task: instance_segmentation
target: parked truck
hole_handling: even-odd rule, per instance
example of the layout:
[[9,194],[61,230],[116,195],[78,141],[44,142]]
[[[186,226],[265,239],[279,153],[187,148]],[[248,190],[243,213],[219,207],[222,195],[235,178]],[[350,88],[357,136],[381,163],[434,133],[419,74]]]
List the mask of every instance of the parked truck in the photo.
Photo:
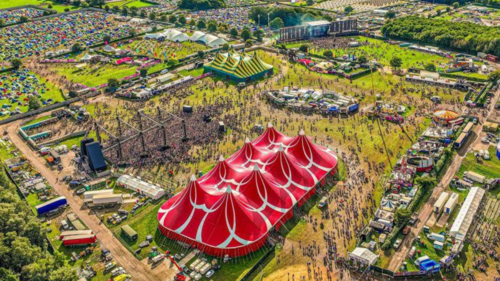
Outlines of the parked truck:
[[105,194],[101,195],[98,195],[93,197],[92,199],[92,203],[95,205],[99,205],[116,204],[120,204],[123,202],[123,198],[121,194]]
[[71,230],[67,231],[63,231],[60,235],[60,239],[62,239],[66,237],[73,236],[88,235],[92,235],[93,233],[93,231],[91,230]]
[[485,176],[479,174],[471,171],[466,171],[464,174],[465,177],[473,181],[480,183],[484,183],[485,179]]
[[38,215],[43,215],[55,210],[59,208],[60,207],[67,205],[67,201],[65,197],[63,196],[59,196],[61,197],[58,197],[36,206],[35,207],[37,211]]
[[91,234],[87,235],[83,235],[67,236],[62,240],[64,246],[81,246],[93,244],[96,242],[96,238],[95,234]]

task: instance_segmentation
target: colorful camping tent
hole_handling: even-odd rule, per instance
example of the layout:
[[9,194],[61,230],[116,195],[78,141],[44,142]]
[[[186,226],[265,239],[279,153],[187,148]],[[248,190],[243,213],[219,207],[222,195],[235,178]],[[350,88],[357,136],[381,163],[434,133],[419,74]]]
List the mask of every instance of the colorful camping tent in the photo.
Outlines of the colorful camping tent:
[[213,72],[218,75],[225,77],[238,82],[244,82],[260,78],[267,74],[272,74],[273,66],[265,63],[259,58],[254,51],[253,57],[244,53],[240,54],[234,51],[229,52],[224,54],[218,53],[213,61],[205,65],[204,67],[207,72]]
[[326,176],[334,176],[337,168],[337,156],[329,149],[315,144],[302,132],[296,137],[287,137],[275,130],[271,125],[267,130],[253,142],[247,141],[241,149],[226,160],[221,157],[213,169],[197,180],[193,175],[189,184],[184,190],[165,202],[158,212],[159,229],[166,237],[184,242],[210,255],[217,256],[229,255],[233,257],[245,255],[259,249],[265,242],[271,229],[278,229],[293,216],[294,207],[303,205],[316,191],[317,184],[324,184]]

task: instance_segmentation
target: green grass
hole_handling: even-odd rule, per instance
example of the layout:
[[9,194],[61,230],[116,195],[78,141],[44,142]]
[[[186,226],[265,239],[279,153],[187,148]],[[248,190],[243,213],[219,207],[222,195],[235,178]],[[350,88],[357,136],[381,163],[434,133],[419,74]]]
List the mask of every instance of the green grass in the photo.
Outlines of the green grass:
[[142,7],[147,7],[154,6],[154,5],[149,3],[138,1],[135,1],[128,3],[126,6],[130,8],[133,7],[141,8]]
[[32,120],[24,124],[23,126],[25,126],[37,123],[52,118],[52,116],[50,115],[45,115],[47,116],[40,117]]
[[81,8],[77,7],[76,7],[68,5],[61,5],[57,4],[52,1],[40,0],[4,0],[0,1],[0,9],[3,9],[15,7],[29,5],[33,5],[40,6],[46,8],[48,8],[49,3],[50,4],[54,7],[51,9],[56,11],[59,13],[63,13],[66,8],[68,8],[71,10],[77,10]]
[[[51,70],[57,71],[59,75],[66,76],[68,80],[70,80],[76,83],[80,83],[89,87],[95,87],[99,86],[108,82],[108,79],[113,78],[120,79],[133,74],[136,73],[136,69],[137,67],[126,64],[122,65],[115,65],[107,64],[101,67],[99,66],[94,66],[90,68],[86,68],[82,71],[74,72],[78,70],[78,69],[72,65],[65,65],[53,66]],[[93,71],[97,68],[95,67],[100,67],[97,71]]]
[[472,171],[485,176],[487,179],[494,178],[500,178],[500,160],[496,156],[496,150],[494,146],[490,146],[488,150],[490,155],[490,160],[481,160],[484,162],[481,164],[477,163],[473,154],[474,153],[468,153],[466,157],[464,158],[461,166],[458,173],[458,176],[462,177],[464,172],[468,171]]
[[[75,145],[79,146],[81,142],[85,137],[85,135],[82,136],[74,137],[66,140],[59,143],[58,146],[62,145],[66,145],[68,148],[69,149]],[[96,138],[96,134],[95,131],[90,131],[88,134],[87,138]]]
[[[421,67],[426,64],[431,62],[436,64],[441,63],[446,63],[450,59],[435,55],[432,55],[402,47],[398,45],[392,45],[381,40],[364,37],[351,37],[352,39],[362,43],[366,41],[370,44],[357,47],[342,49],[331,49],[335,57],[341,57],[349,54],[357,56],[355,57],[365,56],[368,58],[373,58],[385,66],[390,66],[390,60],[394,57],[398,57],[402,59],[403,63],[402,68],[406,69],[412,67]],[[310,53],[318,55],[322,55],[325,49],[318,49],[311,45]],[[287,48],[297,48],[304,43],[296,43],[294,44],[287,45]]]
[[176,59],[178,60],[187,56],[191,54],[195,54],[199,51],[202,51],[210,49],[206,46],[198,43],[188,41],[180,43],[171,42],[169,41],[159,42],[151,40],[139,40],[119,46],[121,49],[125,49],[129,48],[138,54],[146,56],[154,57],[161,60],[165,60],[165,54],[167,55],[167,59]]
[[195,69],[191,70],[188,70],[186,69],[179,72],[179,74],[183,76],[187,76],[192,75],[190,76],[196,77],[202,75],[204,72],[204,68],[202,67],[200,68]]

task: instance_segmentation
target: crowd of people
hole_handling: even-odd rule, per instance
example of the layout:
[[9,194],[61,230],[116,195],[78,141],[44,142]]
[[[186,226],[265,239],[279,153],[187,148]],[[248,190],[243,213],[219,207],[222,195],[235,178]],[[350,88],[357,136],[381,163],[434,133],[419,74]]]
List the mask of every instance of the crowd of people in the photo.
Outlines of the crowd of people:
[[11,10],[4,10],[0,11],[0,20],[4,20],[4,25],[14,24],[15,23],[19,23],[24,16],[26,19],[30,19],[39,17],[43,16],[43,10],[29,7],[26,8],[17,9]]
[[79,43],[83,46],[90,46],[95,44],[102,43],[105,36],[110,36],[111,39],[116,39],[128,36],[133,27],[128,24],[121,24],[113,19],[113,16],[106,13],[85,11],[71,14],[63,14],[40,20],[31,21],[21,24],[0,29],[0,61],[10,61],[16,58],[23,58],[35,55],[45,55],[45,51],[63,49],[71,49],[74,43]]

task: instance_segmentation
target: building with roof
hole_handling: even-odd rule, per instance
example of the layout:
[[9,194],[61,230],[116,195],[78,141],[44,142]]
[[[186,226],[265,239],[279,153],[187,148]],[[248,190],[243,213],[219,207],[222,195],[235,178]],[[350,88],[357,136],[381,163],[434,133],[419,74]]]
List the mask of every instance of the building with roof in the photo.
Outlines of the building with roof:
[[467,234],[477,212],[479,208],[485,193],[485,190],[479,187],[472,187],[460,210],[458,215],[453,224],[450,230],[450,236],[455,238],[455,239],[463,241]]
[[295,209],[301,206],[316,192],[316,187],[326,184],[326,178],[334,176],[337,170],[337,156],[330,149],[314,144],[302,131],[295,137],[285,136],[269,125],[267,130],[254,141],[247,140],[241,149],[227,159],[221,157],[213,169],[198,179],[193,175],[189,184],[185,189],[165,202],[158,212],[159,228],[164,236],[190,245],[212,256],[229,256],[233,257],[245,255],[257,250],[265,244],[271,231],[276,231],[292,217]]
[[254,51],[254,55],[249,55],[245,53],[238,53],[234,51],[229,52],[224,54],[220,53],[216,54],[215,59],[211,62],[204,65],[204,67],[206,72],[212,72],[222,77],[238,82],[246,82],[255,80],[263,77],[267,75],[271,75],[273,71],[273,66],[263,62]]
[[134,191],[147,196],[155,200],[159,199],[165,195],[165,190],[151,183],[146,182],[134,177],[127,175],[123,175],[118,178],[116,182],[120,185]]
[[356,247],[353,251],[348,254],[349,259],[357,261],[366,265],[372,265],[376,263],[379,257],[379,256],[370,251],[369,249],[361,247]]

